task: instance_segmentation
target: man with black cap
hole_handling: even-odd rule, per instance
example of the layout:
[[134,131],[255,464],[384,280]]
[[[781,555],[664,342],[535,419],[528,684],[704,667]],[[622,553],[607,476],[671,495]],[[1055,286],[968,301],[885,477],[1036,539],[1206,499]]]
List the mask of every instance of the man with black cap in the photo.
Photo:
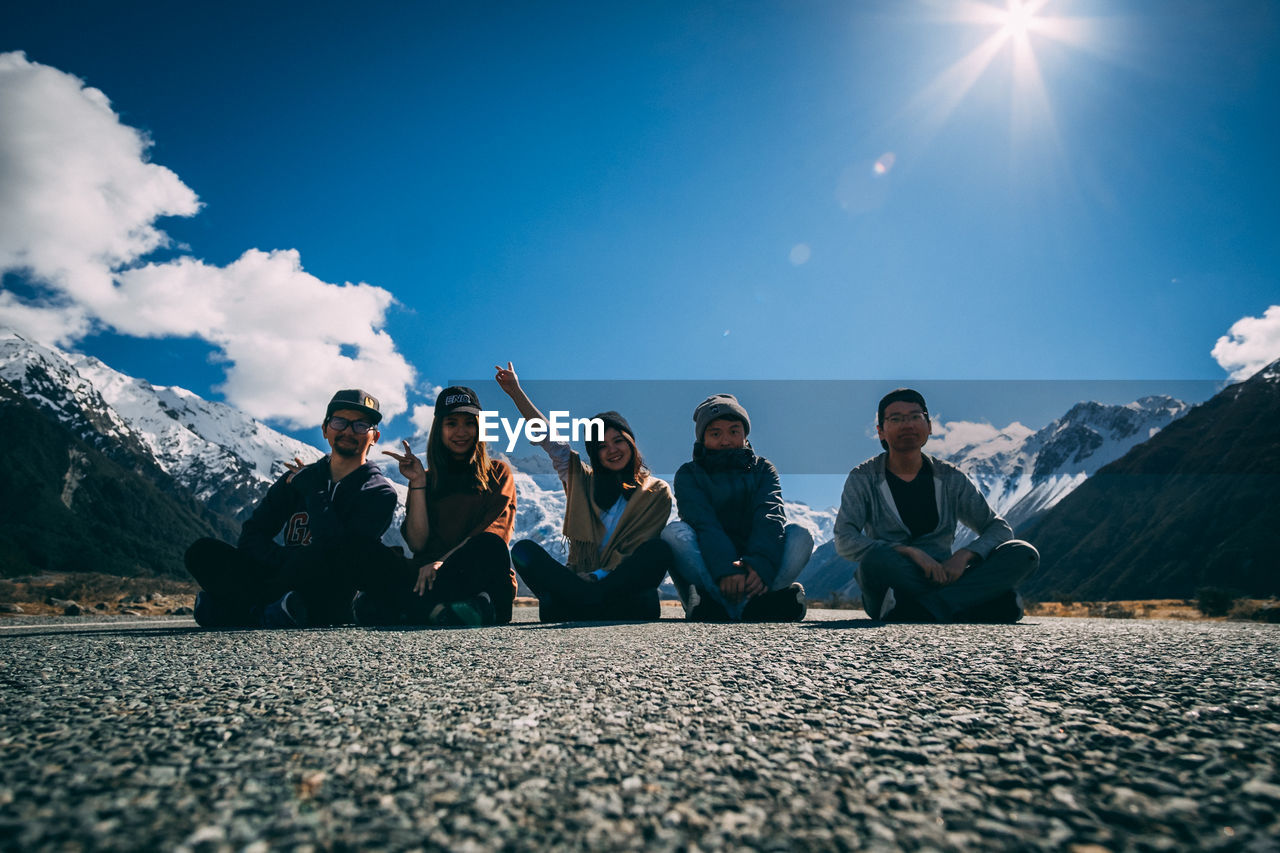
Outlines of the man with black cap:
[[747,437],[751,426],[747,411],[732,394],[715,394],[698,404],[693,416],[696,437],[692,460],[678,468],[673,485],[681,521],[667,525],[661,537],[672,548],[674,559],[671,575],[691,621],[736,621],[775,622],[802,621],[807,611],[803,587],[795,581],[813,552],[812,535],[803,527],[786,521],[779,474],[770,461],[756,455]]
[[[835,549],[844,558],[858,563],[857,576],[866,613],[875,620],[928,622],[1017,622],[1023,614],[1015,588],[1038,568],[1039,555],[1031,544],[1014,539],[1010,524],[993,511],[971,480],[955,466],[921,452],[932,430],[924,397],[914,389],[898,388],[883,397],[878,405],[877,430],[884,451],[849,472],[835,526]],[[952,552],[958,521],[973,531],[978,538]]]
[[403,560],[379,541],[391,521],[397,502],[396,492],[377,466],[365,459],[378,438],[381,415],[377,399],[361,389],[339,390],[329,402],[321,429],[333,452],[309,466],[298,460],[270,488],[244,524],[237,546],[206,538],[196,541],[185,554],[186,567],[202,588],[195,605],[195,620],[204,627],[300,627],[349,621],[354,593],[371,573]]

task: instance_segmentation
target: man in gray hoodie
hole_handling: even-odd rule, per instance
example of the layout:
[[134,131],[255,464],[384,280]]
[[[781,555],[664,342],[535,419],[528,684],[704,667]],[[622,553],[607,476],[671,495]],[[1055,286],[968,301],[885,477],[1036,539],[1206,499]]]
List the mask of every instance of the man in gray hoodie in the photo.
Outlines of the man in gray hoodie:
[[[995,513],[970,479],[955,466],[921,452],[932,430],[924,397],[913,389],[899,388],[886,395],[878,405],[877,432],[885,452],[855,467],[847,478],[835,527],[835,548],[843,558],[859,563],[856,576],[862,591],[864,609],[871,618],[889,621],[947,621],[1017,622],[1023,616],[1015,588],[1038,568],[1039,555],[1031,544],[1015,539],[1009,523]],[[959,549],[952,551],[958,521],[973,531],[978,538]]]

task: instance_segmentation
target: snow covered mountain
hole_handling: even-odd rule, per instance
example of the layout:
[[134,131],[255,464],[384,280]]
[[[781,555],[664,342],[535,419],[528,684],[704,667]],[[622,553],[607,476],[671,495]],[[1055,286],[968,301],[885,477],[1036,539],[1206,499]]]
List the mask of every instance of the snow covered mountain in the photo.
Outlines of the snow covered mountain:
[[12,332],[0,331],[0,375],[46,413],[73,429],[82,440],[136,469],[153,463],[214,510],[230,517],[241,517],[284,470],[283,462],[298,456],[309,462],[323,454],[320,450],[267,427],[228,405],[208,401],[183,388],[155,386],[114,370],[96,359],[33,343]]
[[1029,594],[1049,599],[1070,595],[1083,600],[1113,600],[1190,597],[1205,586],[1234,590],[1259,599],[1280,594],[1280,580],[1275,553],[1275,533],[1280,524],[1280,367],[1277,360],[1246,380],[1228,387],[1100,471],[1038,520],[1033,540],[1043,556],[1040,570],[1026,585]]
[[1189,410],[1191,405],[1168,396],[1149,396],[1125,405],[1108,405],[1084,401],[1073,406],[1065,415],[1035,432],[1017,423],[989,439],[960,448],[944,457],[967,473],[996,510],[1016,528],[1055,505],[1101,467],[1120,458],[1133,447],[1144,442]]

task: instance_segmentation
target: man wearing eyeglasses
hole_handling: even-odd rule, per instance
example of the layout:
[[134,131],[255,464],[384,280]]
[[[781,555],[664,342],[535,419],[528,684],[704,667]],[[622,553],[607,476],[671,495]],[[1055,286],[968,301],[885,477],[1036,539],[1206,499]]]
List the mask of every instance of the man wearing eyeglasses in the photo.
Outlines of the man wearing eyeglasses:
[[357,587],[373,572],[384,571],[400,558],[379,541],[391,522],[398,496],[379,468],[365,458],[379,436],[380,409],[377,399],[360,389],[338,390],[329,403],[321,429],[333,452],[309,466],[296,459],[288,472],[273,484],[243,526],[237,546],[206,538],[195,542],[186,553],[186,567],[203,588],[196,600],[195,619],[203,627],[301,627],[350,621],[350,605]]
[[[1031,544],[1013,538],[1011,526],[994,511],[970,479],[954,465],[921,452],[932,431],[924,396],[912,389],[898,388],[880,399],[876,430],[885,452],[855,467],[847,478],[835,527],[835,548],[843,558],[859,563],[856,574],[866,612],[873,619],[901,622],[1017,622],[1023,615],[1015,588],[1038,568],[1039,555]],[[973,531],[978,537],[960,549],[952,550],[958,521]]]

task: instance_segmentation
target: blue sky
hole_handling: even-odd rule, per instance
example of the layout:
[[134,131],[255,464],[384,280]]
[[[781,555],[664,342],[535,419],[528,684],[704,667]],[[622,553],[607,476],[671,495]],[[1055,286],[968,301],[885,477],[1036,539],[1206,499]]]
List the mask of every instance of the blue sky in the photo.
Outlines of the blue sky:
[[[103,91],[120,123],[149,137],[148,162],[170,169],[202,204],[195,214],[153,218],[172,244],[128,258],[113,271],[186,257],[225,270],[248,250],[295,250],[302,270],[327,286],[362,281],[393,296],[379,322],[414,376],[382,394],[417,406],[449,379],[492,376],[492,364],[510,359],[527,379],[732,380],[831,379],[939,381],[980,379],[1203,380],[1207,390],[1230,373],[1210,352],[1232,325],[1280,301],[1280,179],[1273,148],[1280,135],[1280,8],[1267,0],[1039,3],[1026,34],[996,37],[1010,21],[1004,4],[886,2],[444,4],[34,4],[7,13],[0,45]],[[144,330],[100,312],[84,332],[61,341],[158,384],[180,384],[295,427],[288,412],[255,412],[267,396],[222,387],[229,364],[261,345],[154,323]],[[10,262],[4,288],[29,305],[50,299],[39,272]],[[1009,402],[985,399],[953,417],[1000,422]],[[987,44],[990,61],[967,87],[955,70]],[[274,380],[287,398],[291,373],[308,371],[282,354]],[[696,399],[671,400],[673,428],[684,430]],[[1280,314],[1243,347],[1270,345]],[[1032,55],[1039,85],[1016,59]],[[412,433],[407,411],[393,432]]]

